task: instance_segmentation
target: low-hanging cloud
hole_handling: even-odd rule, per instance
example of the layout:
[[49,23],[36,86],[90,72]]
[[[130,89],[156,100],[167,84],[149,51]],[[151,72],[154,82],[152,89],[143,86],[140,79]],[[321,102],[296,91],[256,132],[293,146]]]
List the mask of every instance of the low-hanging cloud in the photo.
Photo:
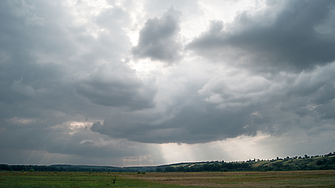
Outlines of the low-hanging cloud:
[[[99,122],[93,124],[91,128],[92,131],[109,136],[112,138],[124,138],[131,141],[146,143],[186,143],[190,144],[211,142],[218,140],[223,140],[229,138],[234,138],[240,135],[256,135],[257,131],[257,125],[252,125],[252,118],[250,115],[254,110],[254,106],[249,106],[243,109],[237,111],[225,110],[219,110],[215,108],[215,105],[207,104],[201,104],[207,106],[185,106],[171,118],[161,123],[156,124],[148,120],[144,122],[136,120],[130,120],[118,118],[106,118],[103,124]],[[206,113],[201,109],[206,108]]]
[[118,65],[120,66],[109,68],[105,66],[98,68],[89,73],[78,80],[75,85],[75,89],[77,94],[84,97],[93,103],[104,106],[117,107],[125,107],[129,109],[136,109],[151,108],[155,106],[154,101],[157,90],[155,87],[155,82],[154,78],[146,80],[142,80],[136,76],[135,71],[130,69],[126,66]]
[[246,78],[242,73],[237,74],[234,76],[221,76],[211,79],[201,88],[191,88],[180,95],[177,103],[167,107],[167,110],[162,113],[126,114],[120,114],[106,119],[102,122],[94,123],[90,130],[115,138],[122,138],[137,142],[152,143],[186,143],[190,144],[210,142],[230,138],[234,138],[242,135],[255,136],[259,132],[279,136],[286,133],[292,129],[299,128],[307,130],[333,123],[335,119],[333,111],[335,95],[328,94],[335,92],[335,78],[332,72],[335,70],[335,64],[330,64],[309,73],[293,74],[291,76],[283,75],[278,75],[271,80],[260,77],[256,75],[250,75]]

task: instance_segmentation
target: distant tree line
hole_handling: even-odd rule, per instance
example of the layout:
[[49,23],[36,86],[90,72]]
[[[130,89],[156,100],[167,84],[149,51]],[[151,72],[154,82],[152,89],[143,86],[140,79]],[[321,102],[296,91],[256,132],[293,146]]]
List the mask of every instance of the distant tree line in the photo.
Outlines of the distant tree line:
[[210,162],[201,165],[188,167],[181,166],[175,167],[170,166],[163,168],[158,167],[156,171],[159,172],[194,172],[213,171],[248,171],[252,170],[252,168],[250,164],[246,162],[239,163],[235,163],[215,162]]
[[276,159],[268,160],[264,161],[264,160],[255,159],[241,162],[233,162],[215,161],[209,162],[189,163],[185,163],[170,165],[165,165],[157,167],[156,172],[190,172],[219,171],[225,172],[232,171],[282,171],[305,170],[335,170],[335,152],[326,155],[322,155],[310,156],[306,155],[302,157],[300,156],[281,158],[277,157]]
[[44,165],[16,165],[0,164],[0,171],[20,171],[31,172],[35,171],[54,172],[136,172],[140,171],[142,172],[146,171],[148,172],[152,172],[156,171],[156,167],[118,167],[100,166],[96,166],[74,165],[48,165],[50,166]]

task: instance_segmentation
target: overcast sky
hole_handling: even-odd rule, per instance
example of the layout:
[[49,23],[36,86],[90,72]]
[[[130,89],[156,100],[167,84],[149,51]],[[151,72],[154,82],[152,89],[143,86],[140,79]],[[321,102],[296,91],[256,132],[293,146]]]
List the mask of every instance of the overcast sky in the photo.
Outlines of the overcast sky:
[[302,0],[296,1],[274,0],[141,0],[68,0],[56,1],[34,0],[2,0],[0,7],[0,163],[17,164],[48,164],[63,163],[122,166],[153,165],[187,161],[194,161],[266,159],[287,156],[324,154],[335,150],[335,2],[331,0]]

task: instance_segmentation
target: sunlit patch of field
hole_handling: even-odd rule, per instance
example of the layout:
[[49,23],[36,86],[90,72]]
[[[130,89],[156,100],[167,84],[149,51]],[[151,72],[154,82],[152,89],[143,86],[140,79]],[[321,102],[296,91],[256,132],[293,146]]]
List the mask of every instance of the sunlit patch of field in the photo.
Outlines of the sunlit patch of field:
[[[127,172],[120,173],[96,172],[92,173],[88,172],[0,172],[0,187],[79,187],[155,187],[159,188],[196,187],[335,187],[335,170],[327,170],[323,171],[297,171],[245,172],[175,172],[163,173],[155,172],[142,174]],[[112,181],[116,177],[115,185]]]

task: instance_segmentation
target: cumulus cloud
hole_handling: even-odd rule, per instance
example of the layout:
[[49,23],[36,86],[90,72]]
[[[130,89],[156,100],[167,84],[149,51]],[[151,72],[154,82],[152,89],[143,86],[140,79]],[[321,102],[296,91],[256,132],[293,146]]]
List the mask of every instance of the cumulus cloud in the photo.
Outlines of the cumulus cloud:
[[334,11],[334,5],[333,1],[278,1],[277,3],[269,4],[263,9],[256,12],[243,11],[237,15],[232,23],[224,23],[220,21],[213,21],[208,30],[197,37],[187,46],[187,49],[194,51],[198,54],[208,57],[218,62],[227,62],[231,65],[270,72],[275,72],[283,70],[288,71],[294,71],[309,70],[313,68],[317,65],[323,65],[333,62],[335,58],[333,51],[335,45],[335,41],[333,37],[335,29],[333,24],[326,24],[334,21],[335,16]]
[[158,60],[166,63],[170,64],[174,63],[178,61],[182,58],[181,52],[182,46],[178,40],[180,28],[179,23],[179,17],[181,16],[181,12],[177,11],[172,7],[165,12],[161,18],[152,18],[147,20],[144,26],[140,31],[138,45],[132,48],[132,53],[135,58],[149,58],[154,61]]

